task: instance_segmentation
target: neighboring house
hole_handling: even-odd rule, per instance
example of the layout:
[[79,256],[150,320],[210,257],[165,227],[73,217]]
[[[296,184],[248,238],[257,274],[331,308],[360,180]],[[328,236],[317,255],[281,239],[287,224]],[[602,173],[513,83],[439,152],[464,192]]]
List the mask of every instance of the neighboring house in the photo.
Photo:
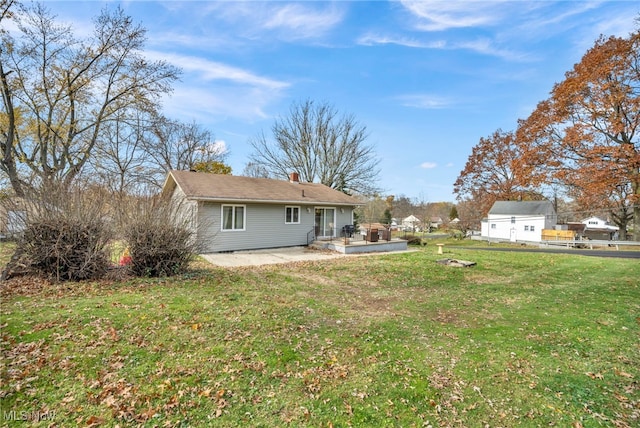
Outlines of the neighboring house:
[[171,171],[166,178],[162,193],[181,205],[181,211],[195,233],[203,252],[221,252],[306,245],[313,239],[326,239],[339,236],[344,225],[353,225],[353,209],[362,204],[355,198],[321,184],[300,182],[296,173],[292,173],[289,181],[185,171]]
[[421,221],[415,216],[414,215],[410,215],[402,220],[402,226],[404,230],[409,231],[414,231],[419,230]]
[[391,220],[391,224],[389,226],[391,231],[397,231],[399,227],[398,224],[398,222],[396,218],[392,218]]
[[583,236],[590,239],[605,240],[617,239],[619,234],[619,227],[611,225],[606,221],[594,216],[586,219],[581,222],[585,227],[583,232]]
[[13,237],[23,232],[26,226],[27,216],[29,206],[23,198],[12,197],[0,201],[0,238],[4,238]]
[[430,219],[430,223],[429,227],[432,229],[437,229],[441,227],[444,223],[441,217],[436,217],[438,216],[434,217],[431,217]]
[[557,217],[553,205],[548,201],[496,201],[488,213],[488,218],[482,220],[481,229],[481,235],[483,239],[490,240],[507,240],[513,242],[519,241],[540,242],[542,239],[542,229],[553,229],[557,222]]

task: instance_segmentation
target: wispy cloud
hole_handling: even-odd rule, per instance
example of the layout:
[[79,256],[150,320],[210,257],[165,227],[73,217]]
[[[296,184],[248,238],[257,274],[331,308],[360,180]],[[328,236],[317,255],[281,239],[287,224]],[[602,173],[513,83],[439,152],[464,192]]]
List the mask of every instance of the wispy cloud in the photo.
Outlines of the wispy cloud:
[[237,33],[249,38],[255,39],[269,33],[282,40],[293,40],[315,38],[323,36],[329,31],[342,22],[345,16],[344,8],[338,3],[303,2],[296,3],[240,1],[230,2],[225,1],[210,4],[208,13],[216,18],[234,25]]
[[433,169],[437,167],[438,166],[437,163],[433,162],[423,162],[420,166],[421,168],[426,169]]
[[404,107],[411,107],[423,109],[441,109],[449,107],[454,103],[449,99],[444,97],[426,94],[412,94],[408,95],[403,95],[396,97]]
[[164,111],[171,117],[178,118],[185,121],[195,121],[212,124],[225,122],[230,119],[239,119],[248,124],[271,117],[267,112],[269,107],[282,98],[282,94],[275,93],[267,90],[255,88],[239,88],[233,89],[223,85],[211,85],[207,86],[188,84],[178,84],[171,95],[164,99]]
[[446,41],[438,40],[437,41],[425,42],[418,40],[414,38],[380,35],[372,33],[368,33],[360,37],[357,41],[358,45],[370,46],[382,44],[391,44],[413,48],[432,49],[442,49],[446,47]]
[[426,49],[451,50],[468,50],[479,54],[501,58],[509,61],[522,62],[531,60],[531,55],[498,47],[492,40],[485,38],[459,42],[447,42],[446,40],[424,41],[415,38],[391,36],[371,33],[367,33],[359,38],[356,42],[360,45],[368,46],[383,45],[397,45],[411,48]]
[[499,21],[502,14],[501,10],[503,5],[498,1],[489,2],[469,1],[458,1],[424,0],[417,1],[411,0],[401,0],[402,6],[419,20],[416,24],[416,28],[425,31],[441,31],[453,28],[461,28],[491,25]]
[[280,90],[289,86],[289,83],[280,81],[257,75],[249,71],[217,62],[198,57],[152,51],[148,51],[144,54],[149,58],[157,60],[164,60],[177,66],[187,73],[192,73],[204,81],[221,80],[231,81],[237,84],[264,88],[274,90]]
[[481,54],[501,58],[505,60],[519,62],[524,62],[533,60],[532,55],[498,47],[492,40],[485,38],[462,42],[451,45],[452,49],[466,49]]
[[276,5],[271,11],[271,16],[263,22],[263,28],[271,30],[282,30],[294,38],[305,38],[314,37],[323,34],[337,25],[343,20],[344,14],[342,10],[333,6],[322,9],[305,4],[297,4]]
[[268,117],[265,111],[268,105],[283,97],[290,83],[260,75],[248,70],[194,56],[170,54],[154,51],[146,51],[146,56],[151,59],[158,60],[164,60],[181,68],[185,74],[183,81],[175,85],[175,90],[166,104],[165,109],[174,116],[182,117],[185,111],[191,112],[191,119],[214,121],[230,117],[240,118],[251,121]]

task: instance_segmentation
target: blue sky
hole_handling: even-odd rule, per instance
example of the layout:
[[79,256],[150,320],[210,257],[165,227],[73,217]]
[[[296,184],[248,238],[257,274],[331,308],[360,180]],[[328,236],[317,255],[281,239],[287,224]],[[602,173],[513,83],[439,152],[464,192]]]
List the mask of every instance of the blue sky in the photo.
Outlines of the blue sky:
[[268,136],[275,117],[286,115],[292,103],[307,99],[331,103],[342,113],[353,114],[369,131],[367,143],[374,146],[381,161],[380,185],[387,194],[403,195],[425,201],[454,201],[453,184],[477,141],[498,129],[515,130],[518,118],[525,118],[593,44],[600,34],[626,36],[637,28],[640,8],[635,1],[343,1],[265,2],[243,1],[108,1],[46,1],[47,5],[63,22],[71,24],[79,36],[91,29],[90,19],[105,5],[121,5],[125,11],[148,30],[147,56],[154,59],[164,59],[182,68],[184,73],[172,96],[165,101],[165,115],[187,122],[196,121],[211,130],[230,152],[228,163],[236,174],[241,174],[252,150],[248,141],[262,131]]

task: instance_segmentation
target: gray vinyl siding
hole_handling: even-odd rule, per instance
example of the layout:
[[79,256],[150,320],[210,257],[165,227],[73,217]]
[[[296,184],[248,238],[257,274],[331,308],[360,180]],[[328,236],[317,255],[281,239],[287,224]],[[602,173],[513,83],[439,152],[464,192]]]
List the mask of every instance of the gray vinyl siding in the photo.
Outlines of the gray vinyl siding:
[[186,199],[184,192],[178,187],[176,188],[171,196],[171,202],[176,215],[174,221],[178,222],[180,226],[187,227],[195,235],[197,228],[196,218],[197,202]]
[[351,207],[343,207],[344,213],[341,212],[341,207],[336,207],[336,222],[338,226],[337,228],[336,235],[338,237],[340,237],[340,233],[344,225],[353,225],[353,218],[352,213],[353,211]]
[[[300,224],[285,224],[285,205],[275,204],[250,204],[234,203],[226,204],[206,202],[199,202],[198,207],[198,221],[199,227],[198,236],[201,246],[205,248],[204,252],[220,252],[307,245],[307,234],[314,229],[315,213],[315,208],[321,206],[311,206],[288,204],[286,206],[300,206]],[[246,210],[245,225],[245,230],[238,231],[221,230],[221,219],[222,205],[244,205]],[[340,207],[336,207],[336,222],[339,227],[335,235],[340,236],[339,231],[343,225],[352,223],[352,207],[343,207],[344,213],[340,213]]]

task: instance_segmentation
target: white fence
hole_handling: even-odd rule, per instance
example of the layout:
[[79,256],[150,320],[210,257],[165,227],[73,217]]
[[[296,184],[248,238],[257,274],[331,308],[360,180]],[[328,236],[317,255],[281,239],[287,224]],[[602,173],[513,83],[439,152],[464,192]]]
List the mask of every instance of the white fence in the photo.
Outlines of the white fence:
[[622,241],[600,240],[551,240],[547,241],[541,241],[540,244],[541,247],[548,246],[562,246],[570,248],[573,247],[577,247],[588,248],[592,249],[595,247],[615,247],[617,251],[622,246],[640,246],[640,242],[634,241]]

